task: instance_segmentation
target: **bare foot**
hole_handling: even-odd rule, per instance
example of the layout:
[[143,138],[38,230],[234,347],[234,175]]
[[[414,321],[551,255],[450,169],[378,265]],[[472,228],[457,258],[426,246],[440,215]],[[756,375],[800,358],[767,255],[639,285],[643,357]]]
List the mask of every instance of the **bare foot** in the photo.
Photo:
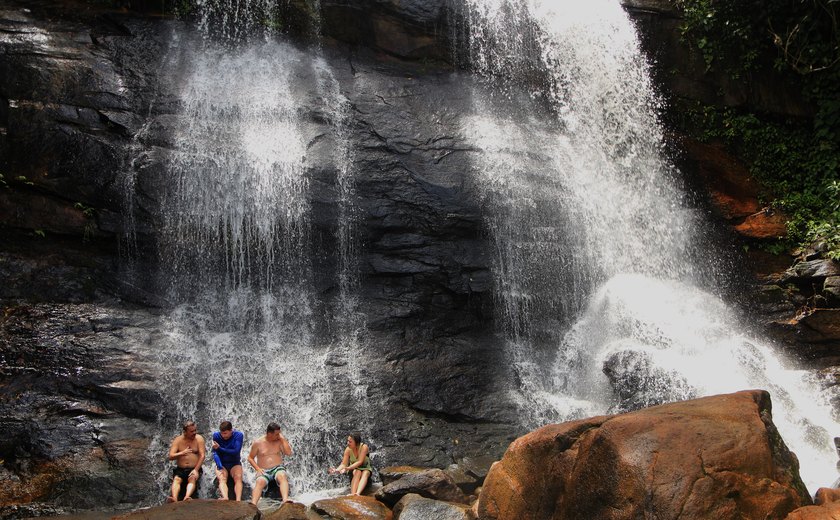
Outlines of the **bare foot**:
[[292,503],[293,501],[291,499],[287,498],[285,499],[283,499],[282,502],[283,504],[288,503]]
[[191,501],[193,500],[192,497],[187,497],[183,500],[186,501]]
[[171,503],[176,502],[176,499],[171,496],[168,496],[166,499],[166,503]]

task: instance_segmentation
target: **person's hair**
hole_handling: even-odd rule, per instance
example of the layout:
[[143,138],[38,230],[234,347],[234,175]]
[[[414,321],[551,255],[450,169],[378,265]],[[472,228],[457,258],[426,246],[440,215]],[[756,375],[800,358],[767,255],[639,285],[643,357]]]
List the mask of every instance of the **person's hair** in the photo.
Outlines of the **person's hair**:
[[354,441],[357,446],[361,446],[361,434],[358,432],[354,432],[350,434],[350,436]]
[[282,428],[276,422],[273,422],[269,423],[266,429],[266,433],[271,433],[279,430]]
[[220,423],[219,430],[222,431],[228,431],[232,430],[232,423],[229,421],[224,421]]
[[190,421],[186,421],[183,425],[183,431],[186,431],[189,427],[194,426],[195,426],[195,423],[193,421],[189,420]]

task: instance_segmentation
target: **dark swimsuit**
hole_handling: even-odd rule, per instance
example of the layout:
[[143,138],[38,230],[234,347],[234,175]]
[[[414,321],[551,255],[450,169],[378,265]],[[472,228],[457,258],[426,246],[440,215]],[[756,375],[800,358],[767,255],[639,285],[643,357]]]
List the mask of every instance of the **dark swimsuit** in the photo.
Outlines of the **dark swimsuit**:
[[[179,467],[175,467],[173,470],[173,477],[177,477],[188,481],[190,473],[195,469],[191,467],[183,468]],[[199,467],[198,475],[199,480],[203,473],[203,469]]]

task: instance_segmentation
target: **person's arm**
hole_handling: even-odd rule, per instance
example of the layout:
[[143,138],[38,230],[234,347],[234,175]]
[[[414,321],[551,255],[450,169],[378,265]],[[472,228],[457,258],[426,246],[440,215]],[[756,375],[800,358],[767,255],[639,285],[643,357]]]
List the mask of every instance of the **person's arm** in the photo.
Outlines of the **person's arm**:
[[191,448],[188,447],[180,451],[176,451],[177,447],[177,437],[172,443],[169,451],[168,460],[174,460],[184,455],[188,454],[192,452]]
[[342,460],[339,466],[329,469],[329,473],[332,474],[337,472],[340,473],[345,473],[349,459],[350,449],[345,447]]
[[198,476],[199,471],[205,460],[206,454],[205,441],[203,437],[199,435],[196,435],[196,439],[198,444],[198,454],[196,463],[193,470]]
[[285,456],[289,456],[292,454],[292,450],[290,445],[287,439],[281,433],[280,436],[281,446],[281,450]]
[[365,459],[368,454],[368,448],[366,444],[362,444],[359,450],[359,454],[358,459],[355,463],[347,467],[347,471],[356,469],[364,464]]
[[257,455],[257,448],[259,441],[255,441],[253,444],[251,449],[247,458],[248,461],[257,473],[259,476],[265,471],[259,467],[254,457]]

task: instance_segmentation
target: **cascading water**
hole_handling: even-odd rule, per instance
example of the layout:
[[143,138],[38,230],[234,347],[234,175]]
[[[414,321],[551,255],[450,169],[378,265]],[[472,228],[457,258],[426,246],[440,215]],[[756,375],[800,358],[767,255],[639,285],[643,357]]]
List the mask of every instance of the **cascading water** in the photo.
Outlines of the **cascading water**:
[[[496,0],[468,0],[468,41],[471,66],[487,79],[487,91],[476,91],[473,113],[464,117],[463,132],[480,152],[475,164],[477,180],[491,210],[487,221],[497,248],[495,271],[498,301],[532,424],[633,408],[684,398],[750,388],[767,388],[775,399],[774,420],[788,444],[800,456],[802,478],[812,490],[835,481],[831,435],[840,429],[807,373],[786,369],[779,356],[760,340],[749,338],[717,293],[723,280],[699,213],[686,202],[673,166],[664,158],[662,133],[656,117],[658,106],[633,26],[617,1],[603,0],[585,3]],[[534,362],[546,358],[539,345],[551,345],[552,363]]]
[[[347,293],[353,282],[354,254],[351,212],[352,174],[347,129],[347,106],[325,60],[280,42],[253,41],[229,45],[194,41],[183,80],[174,138],[175,146],[167,165],[169,186],[161,203],[163,229],[159,245],[162,283],[168,288],[167,300],[173,307],[167,318],[160,358],[170,369],[161,390],[174,406],[162,416],[165,433],[177,433],[177,423],[194,419],[205,434],[227,419],[247,435],[242,457],[270,421],[278,421],[293,446],[293,455],[287,459],[293,496],[329,485],[325,469],[342,443],[331,413],[336,398],[333,380],[345,376],[346,367],[328,361],[358,338],[359,323],[351,319],[354,303]],[[342,326],[325,323],[322,311],[327,304],[318,291],[313,259],[309,148],[320,139],[331,139],[337,152],[332,165],[317,166],[336,171],[336,189],[342,221],[337,232],[339,266],[333,282],[341,288]],[[315,121],[302,100],[311,98],[322,121]],[[152,456],[159,459],[167,448],[168,438],[161,438]],[[253,470],[245,463],[246,482],[253,482]],[[213,475],[205,474],[204,490],[210,489]],[[169,475],[161,473],[161,487],[165,489]],[[338,328],[330,340],[324,329]]]

